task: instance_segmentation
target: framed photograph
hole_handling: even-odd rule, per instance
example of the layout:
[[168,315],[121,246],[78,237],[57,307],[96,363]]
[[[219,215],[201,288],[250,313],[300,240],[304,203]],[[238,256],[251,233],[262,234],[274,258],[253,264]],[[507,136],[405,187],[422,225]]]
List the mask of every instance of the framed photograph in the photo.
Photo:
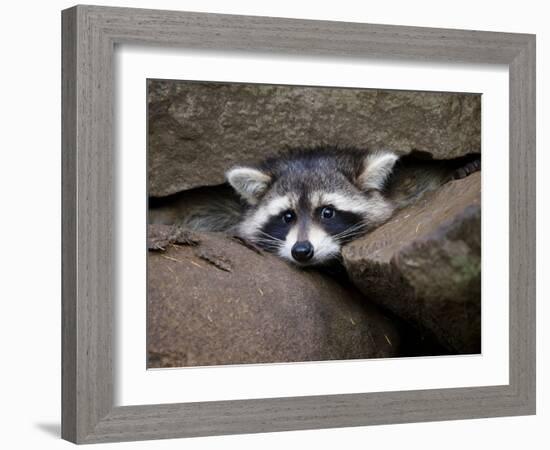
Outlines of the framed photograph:
[[535,414],[535,39],[534,35],[87,6],[76,6],[62,12],[63,144],[62,436],[76,444]]

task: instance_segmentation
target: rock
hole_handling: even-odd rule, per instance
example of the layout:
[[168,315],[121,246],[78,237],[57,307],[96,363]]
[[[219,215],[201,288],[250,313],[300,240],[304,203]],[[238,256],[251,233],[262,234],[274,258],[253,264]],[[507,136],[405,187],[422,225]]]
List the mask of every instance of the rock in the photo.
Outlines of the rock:
[[[400,341],[394,324],[361,297],[356,290],[346,289],[331,278],[316,272],[297,269],[275,256],[249,248],[236,240],[218,233],[195,233],[189,245],[167,244],[164,251],[157,250],[148,252],[147,336],[148,367],[167,367],[333,360],[390,357],[398,354]],[[150,226],[150,240],[158,233],[164,237],[177,235],[173,227]]]
[[390,221],[368,235],[349,244],[343,250],[343,260],[351,280],[369,299],[434,337],[450,351],[461,354],[481,352],[481,219],[480,203],[481,173],[477,172],[462,180],[456,180],[446,184],[437,191],[427,194],[415,204],[402,210]]
[[436,158],[452,158],[473,152],[480,152],[480,95],[359,89],[336,89],[312,87],[148,80],[148,172],[149,196],[161,197],[194,187],[221,184],[224,180],[224,172],[233,165],[257,162],[268,155],[278,154],[290,147],[310,147],[322,144],[376,149],[388,148],[402,154],[417,150],[429,152]]

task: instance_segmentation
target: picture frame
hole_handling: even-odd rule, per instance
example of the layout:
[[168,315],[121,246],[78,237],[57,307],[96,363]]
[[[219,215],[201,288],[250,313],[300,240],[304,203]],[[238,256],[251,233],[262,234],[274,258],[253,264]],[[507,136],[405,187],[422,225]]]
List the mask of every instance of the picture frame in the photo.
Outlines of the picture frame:
[[[534,35],[397,26],[89,6],[76,6],[62,12],[62,385],[62,438],[77,443],[89,443],[279,431],[534,414],[536,409],[535,348],[535,41]],[[127,406],[114,406],[113,337],[115,266],[113,255],[115,199],[114,195],[113,56],[117,44],[136,44],[203,49],[255,51],[270,54],[303,54],[328,57],[383,58],[423,61],[508,65],[509,73],[510,180],[509,385],[406,391]]]

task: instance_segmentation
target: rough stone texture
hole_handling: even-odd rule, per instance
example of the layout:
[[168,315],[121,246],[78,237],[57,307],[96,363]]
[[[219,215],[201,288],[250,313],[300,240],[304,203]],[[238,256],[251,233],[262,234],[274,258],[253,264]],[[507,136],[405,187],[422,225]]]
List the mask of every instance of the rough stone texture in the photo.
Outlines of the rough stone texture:
[[480,95],[375,90],[193,82],[162,80],[148,80],[148,169],[149,195],[157,198],[199,186],[219,184],[224,181],[223,174],[231,165],[256,162],[268,155],[278,154],[290,147],[309,147],[322,144],[368,148],[388,148],[401,153],[417,150],[430,152],[437,158],[452,158],[473,152],[480,152]]
[[197,233],[183,245],[174,243],[179,235],[174,226],[150,225],[149,242],[163,241],[165,250],[148,251],[148,268],[147,335],[148,367],[166,367],[332,360],[389,357],[397,355],[400,343],[396,326],[374,307],[368,304],[356,290],[346,289],[331,278],[315,272],[296,269],[275,256],[251,249],[236,240],[218,233]]
[[481,173],[477,172],[462,180],[452,181],[436,191],[426,195],[415,204],[401,211],[390,221],[368,235],[349,244],[343,250],[344,263],[353,282],[369,299],[383,306],[401,318],[415,324],[418,328],[434,336],[450,351],[462,354],[481,352],[481,230],[480,203]]

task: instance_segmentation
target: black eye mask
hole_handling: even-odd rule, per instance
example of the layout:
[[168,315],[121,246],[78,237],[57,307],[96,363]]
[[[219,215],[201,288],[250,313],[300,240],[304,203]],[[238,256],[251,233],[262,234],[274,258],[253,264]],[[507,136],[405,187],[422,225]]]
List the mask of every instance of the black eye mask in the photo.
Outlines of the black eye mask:
[[322,214],[324,207],[316,208],[315,215],[315,220],[328,234],[335,236],[343,233],[347,230],[351,230],[352,227],[358,227],[363,220],[363,216],[352,212],[339,210],[334,208],[334,214],[329,218],[325,218]]
[[277,240],[285,240],[286,237],[289,231],[294,224],[295,223],[295,219],[287,223],[283,218],[283,213],[282,213],[271,217],[268,221],[262,228],[260,234],[263,239],[268,239],[271,237]]

